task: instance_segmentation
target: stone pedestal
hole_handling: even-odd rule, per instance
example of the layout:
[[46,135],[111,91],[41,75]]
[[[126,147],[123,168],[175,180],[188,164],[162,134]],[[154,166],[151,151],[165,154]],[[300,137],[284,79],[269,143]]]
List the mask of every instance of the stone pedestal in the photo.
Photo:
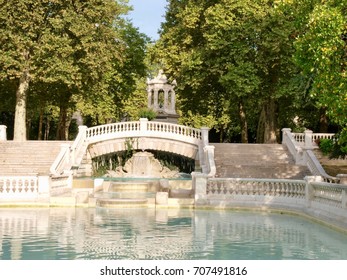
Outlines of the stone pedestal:
[[338,174],[337,177],[338,178],[340,179],[340,184],[342,184],[347,185],[347,174]]
[[156,195],[156,203],[155,201],[156,205],[158,205],[167,206],[168,204],[168,193],[166,192],[157,192]]
[[0,125],[0,141],[6,141],[7,139],[7,126],[3,125]]

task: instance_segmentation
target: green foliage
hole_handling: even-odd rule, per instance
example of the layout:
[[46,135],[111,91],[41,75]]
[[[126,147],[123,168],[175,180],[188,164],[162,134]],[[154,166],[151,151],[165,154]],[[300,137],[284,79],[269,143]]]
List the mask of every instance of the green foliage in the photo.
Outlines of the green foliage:
[[346,158],[347,154],[347,129],[344,129],[335,135],[334,139],[321,139],[319,142],[319,147],[323,154],[330,157],[331,158]]
[[[48,107],[56,107],[60,110],[58,127],[65,129],[71,120],[72,113],[76,110],[80,111],[84,117],[89,119],[91,124],[103,123],[121,119],[125,113],[124,104],[131,96],[137,87],[138,80],[146,76],[146,67],[144,63],[146,44],[150,40],[129,22],[124,17],[128,9],[126,0],[112,1],[114,0],[68,1],[57,0],[51,1],[38,1],[28,0],[8,1],[0,0],[0,83],[0,98],[11,102],[1,104],[1,110],[12,112],[14,108],[13,103],[20,104],[29,110],[27,114],[31,123],[40,118],[42,112],[47,115]],[[23,81],[28,84],[28,89],[23,91],[22,102],[16,99],[16,90],[22,88]],[[25,127],[26,122],[24,117],[21,124]],[[28,100],[28,106],[24,103]]]
[[184,116],[180,118],[180,123],[181,123],[188,126],[198,128],[204,127],[208,127],[210,128],[215,127],[216,123],[216,121],[212,115],[203,116],[197,113],[198,114],[194,114],[190,111],[188,111],[187,115]]
[[[262,132],[261,139],[268,141],[278,131],[279,125],[294,126],[293,119],[297,114],[304,93],[303,86],[307,83],[304,79],[299,86],[293,86],[299,79],[299,70],[293,60],[295,34],[300,32],[295,18],[301,7],[295,1],[241,0],[232,1],[222,0],[177,1],[171,0],[168,6],[165,22],[162,27],[161,36],[155,47],[167,74],[177,80],[178,105],[184,117],[181,122],[199,124],[200,119],[208,118],[208,124],[222,135],[221,141],[228,140],[231,131],[235,132],[237,126],[244,137],[252,131]],[[289,117],[279,119],[278,115],[282,113]],[[289,116],[288,107],[292,111]]]
[[335,143],[334,148],[331,154],[331,157],[334,158],[345,158],[347,155],[347,129],[345,128],[339,132],[336,136],[337,140]]
[[145,108],[141,108],[138,113],[138,117],[141,118],[147,118],[149,121],[155,119],[157,115],[155,111],[153,109]]
[[347,12],[346,14],[347,5],[345,1],[334,1],[330,0],[321,3],[317,3],[309,14],[304,32],[300,35],[295,43],[297,64],[298,63],[306,75],[310,77],[312,81],[310,94],[317,98],[317,106],[326,108],[330,118],[334,123],[345,126],[347,118],[347,101],[346,97],[347,87],[347,41],[343,39],[343,35],[347,33]]
[[330,139],[321,139],[319,142],[319,147],[322,152],[324,155],[328,155],[331,154],[334,148],[334,141]]

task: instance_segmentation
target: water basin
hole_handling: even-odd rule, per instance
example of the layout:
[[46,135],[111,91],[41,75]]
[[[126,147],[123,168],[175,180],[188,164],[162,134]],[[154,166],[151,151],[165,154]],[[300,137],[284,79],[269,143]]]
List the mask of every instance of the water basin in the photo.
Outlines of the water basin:
[[167,209],[156,209],[68,208],[12,209],[0,209],[0,259],[30,259],[34,260],[49,259],[170,259],[239,259],[243,260],[254,259],[347,259],[347,235],[300,217],[285,215],[254,212],[214,211]]

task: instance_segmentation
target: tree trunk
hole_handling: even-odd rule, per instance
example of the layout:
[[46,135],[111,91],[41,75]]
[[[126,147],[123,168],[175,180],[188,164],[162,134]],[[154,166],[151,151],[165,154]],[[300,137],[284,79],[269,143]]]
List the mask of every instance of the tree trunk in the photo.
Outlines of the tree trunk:
[[48,116],[46,120],[45,131],[44,136],[44,140],[49,140],[50,126],[50,119]]
[[320,109],[320,114],[319,131],[321,133],[327,133],[328,131],[328,119],[326,113],[326,108],[324,107]]
[[26,68],[26,70],[24,70],[19,80],[19,84],[18,88],[16,92],[16,104],[15,109],[14,132],[14,136],[13,140],[18,141],[26,141],[27,139],[26,124],[26,106],[27,94],[29,86],[30,78],[29,72]]
[[57,135],[56,139],[59,140],[66,140],[66,127],[67,111],[66,107],[63,105],[60,106],[59,119],[57,131]]
[[274,99],[269,99],[263,106],[260,116],[258,125],[257,136],[257,143],[266,143],[270,144],[277,143],[277,105]]
[[38,140],[42,140],[43,130],[43,124],[44,110],[42,106],[40,109],[39,121],[38,130]]
[[241,101],[239,101],[239,114],[241,126],[241,142],[244,143],[248,143],[248,125],[245,111],[243,106],[243,102]]

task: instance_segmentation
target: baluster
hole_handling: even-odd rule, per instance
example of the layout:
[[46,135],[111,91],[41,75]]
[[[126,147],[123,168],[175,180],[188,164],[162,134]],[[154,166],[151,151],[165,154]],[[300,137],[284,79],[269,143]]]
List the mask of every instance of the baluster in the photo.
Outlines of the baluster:
[[29,179],[31,184],[31,191],[34,192],[35,192],[35,187],[36,189],[35,182],[33,179]]
[[221,189],[220,194],[223,195],[228,195],[230,190],[229,182],[227,181],[222,181],[221,184]]
[[17,190],[20,194],[22,191],[23,180],[21,179],[19,179],[17,184],[18,186],[17,185]]
[[263,182],[253,182],[253,194],[256,195],[261,195],[263,192]]

